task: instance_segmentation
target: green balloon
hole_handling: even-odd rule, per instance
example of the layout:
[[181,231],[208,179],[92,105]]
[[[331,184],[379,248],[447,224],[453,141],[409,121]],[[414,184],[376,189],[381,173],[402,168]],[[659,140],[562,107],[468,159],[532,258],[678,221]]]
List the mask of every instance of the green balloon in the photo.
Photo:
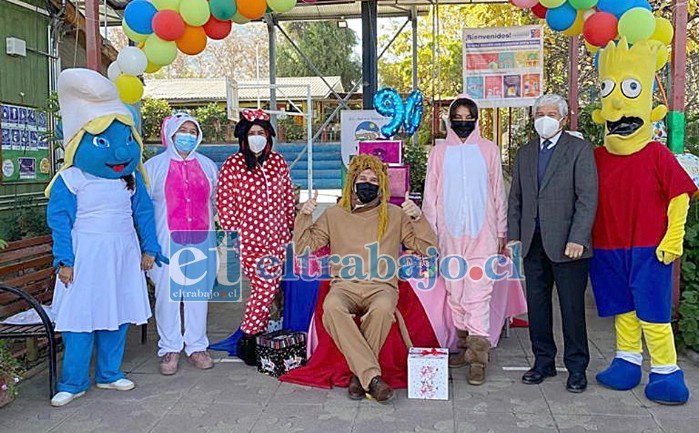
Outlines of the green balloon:
[[545,7],[549,9],[560,7],[562,5],[567,1],[565,0],[540,0],[540,4]]
[[211,14],[217,19],[223,21],[231,20],[235,15],[237,11],[235,0],[210,0],[210,6]]
[[164,41],[155,35],[151,35],[145,43],[143,50],[150,63],[160,66],[166,66],[172,63],[176,59],[178,51],[176,43],[173,41]]
[[151,0],[151,3],[155,6],[158,11],[167,10],[179,11],[180,0]]
[[569,0],[570,5],[575,9],[578,10],[587,10],[592,8],[597,5],[597,4],[599,0]]
[[295,7],[297,3],[297,0],[267,0],[267,4],[270,9],[277,13],[284,13],[289,11]]
[[656,24],[656,19],[652,12],[642,7],[636,7],[625,12],[619,21],[618,28],[619,35],[626,38],[629,44],[633,44],[640,40],[648,39],[655,32]]
[[238,12],[236,12],[236,13],[232,18],[231,20],[235,23],[241,25],[248,23],[250,20],[247,18],[243,16]]
[[135,42],[142,42],[146,40],[147,40],[150,35],[145,34],[141,34],[134,31],[127,25],[126,20],[122,20],[122,27],[124,32],[130,40],[134,41]]
[[203,26],[209,19],[211,15],[208,2],[205,0],[181,0],[179,10],[180,14],[185,22],[189,25],[195,27]]

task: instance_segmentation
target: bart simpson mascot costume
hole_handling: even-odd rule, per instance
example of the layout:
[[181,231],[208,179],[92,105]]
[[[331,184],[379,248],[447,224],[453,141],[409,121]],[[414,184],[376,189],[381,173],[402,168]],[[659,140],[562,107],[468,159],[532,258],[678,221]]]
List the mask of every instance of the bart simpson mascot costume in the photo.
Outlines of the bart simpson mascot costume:
[[685,404],[689,398],[689,391],[684,381],[684,372],[678,367],[671,322],[672,296],[672,264],[681,254],[690,198],[698,189],[671,152],[662,144],[651,140],[653,122],[662,119],[667,111],[665,106],[652,107],[653,83],[658,55],[665,47],[655,41],[639,41],[630,48],[623,38],[618,44],[611,43],[601,52],[599,61],[602,101],[602,109],[594,113],[595,122],[605,124],[605,145],[594,150],[599,175],[600,195],[596,221],[593,230],[594,257],[591,263],[591,279],[599,313],[603,317],[614,316],[617,339],[616,357],[608,368],[596,376],[599,383],[615,390],[629,390],[640,384],[642,375],[642,335],[645,340],[651,359],[651,370],[645,394],[648,399],[663,404]]

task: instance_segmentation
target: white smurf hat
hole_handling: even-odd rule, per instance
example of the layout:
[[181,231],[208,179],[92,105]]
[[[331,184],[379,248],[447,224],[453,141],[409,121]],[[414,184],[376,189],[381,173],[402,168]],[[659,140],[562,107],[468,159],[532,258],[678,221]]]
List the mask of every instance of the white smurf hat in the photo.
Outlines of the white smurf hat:
[[96,71],[79,68],[65,69],[58,77],[57,90],[64,135],[64,143],[69,143],[80,130],[92,120],[109,115],[123,115],[132,119],[132,115],[124,103],[120,101],[117,88],[111,81]]

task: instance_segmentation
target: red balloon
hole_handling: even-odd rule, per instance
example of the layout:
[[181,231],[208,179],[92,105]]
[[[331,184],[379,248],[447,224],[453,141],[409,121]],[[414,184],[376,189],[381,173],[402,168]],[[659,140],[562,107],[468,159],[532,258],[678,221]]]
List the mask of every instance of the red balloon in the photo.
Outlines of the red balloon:
[[219,40],[223,39],[229,35],[231,31],[232,27],[232,21],[230,20],[223,21],[216,19],[212,14],[209,20],[203,27],[208,37],[213,40]]
[[604,47],[617,36],[618,30],[618,23],[617,18],[613,14],[606,12],[597,12],[588,18],[583,27],[583,34],[587,42],[593,46]]
[[534,13],[537,17],[541,19],[545,19],[548,9],[540,3],[537,3],[536,5],[531,8],[532,13]]
[[163,40],[168,41],[174,41],[182,37],[185,31],[185,24],[178,12],[171,10],[163,10],[156,13],[152,21],[152,26],[156,35]]

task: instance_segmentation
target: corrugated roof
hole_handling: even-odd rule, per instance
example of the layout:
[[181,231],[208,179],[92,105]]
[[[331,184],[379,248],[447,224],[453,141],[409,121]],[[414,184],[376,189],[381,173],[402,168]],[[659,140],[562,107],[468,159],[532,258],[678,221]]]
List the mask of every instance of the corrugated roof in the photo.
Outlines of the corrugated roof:
[[[172,102],[225,102],[227,97],[226,80],[225,76],[217,78],[154,79],[146,81],[145,96],[153,98],[162,99]],[[277,85],[311,85],[311,98],[316,99],[326,99],[330,97],[331,92],[327,85],[318,77],[277,77]],[[244,88],[246,86],[266,85],[270,82],[266,79],[261,81],[251,80],[244,80],[238,81],[239,87],[238,93],[240,101],[255,101],[259,98],[263,100],[269,100],[269,89]],[[294,100],[305,100],[307,96],[307,88],[283,88],[277,89],[277,99],[280,101],[286,98],[290,98]],[[331,76],[324,78],[333,88],[337,92],[344,92],[340,76]]]

